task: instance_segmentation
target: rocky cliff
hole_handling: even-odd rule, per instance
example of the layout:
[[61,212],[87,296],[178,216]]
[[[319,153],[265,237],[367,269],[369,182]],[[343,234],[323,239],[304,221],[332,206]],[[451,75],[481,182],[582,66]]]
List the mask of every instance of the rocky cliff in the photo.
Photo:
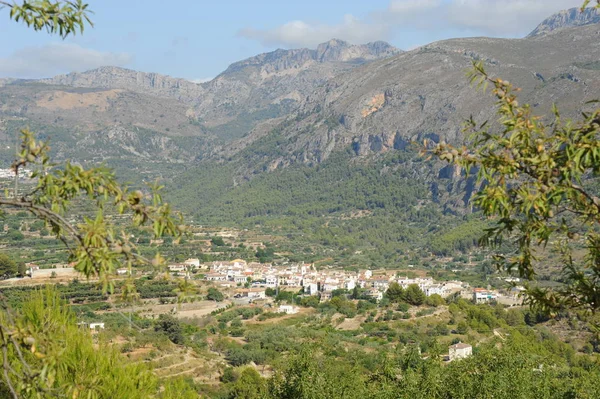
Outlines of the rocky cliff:
[[113,67],[104,67],[81,73],[73,73],[42,80],[45,84],[87,88],[121,89],[161,97],[173,98],[189,106],[193,111],[193,117],[201,121],[206,127],[214,129],[217,136],[222,129],[226,138],[242,136],[259,121],[288,113],[316,87],[337,74],[369,61],[396,55],[401,51],[384,42],[376,42],[363,45],[352,45],[340,40],[333,39],[313,49],[277,50],[234,63],[211,81],[200,84],[155,73],[148,73]]
[[533,37],[545,34],[552,31],[559,29],[600,23],[600,14],[596,8],[587,8],[582,11],[578,8],[573,8],[556,13],[546,19],[535,28],[527,37]]

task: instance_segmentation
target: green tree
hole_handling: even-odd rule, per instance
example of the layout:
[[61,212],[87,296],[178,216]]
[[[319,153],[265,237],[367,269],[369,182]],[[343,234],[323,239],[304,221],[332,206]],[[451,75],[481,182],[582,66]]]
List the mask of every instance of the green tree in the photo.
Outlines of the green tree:
[[64,38],[70,35],[78,32],[83,33],[84,29],[86,25],[92,25],[89,15],[88,4],[84,3],[80,0],[64,1],[36,0],[24,0],[19,4],[15,2],[0,1],[0,9],[7,6],[10,10],[10,18],[17,22],[22,22],[37,31],[45,29],[49,34],[57,33]]
[[[50,161],[48,143],[37,140],[29,129],[21,129],[21,143],[11,167],[14,174],[14,188],[0,196],[0,210],[11,209],[28,213],[44,223],[56,239],[64,243],[76,270],[88,277],[97,277],[105,292],[112,290],[116,269],[124,266],[131,268],[139,264],[160,266],[165,262],[158,253],[154,259],[147,259],[136,246],[129,241],[129,235],[106,220],[104,210],[109,207],[125,217],[132,226],[150,226],[155,237],[168,236],[180,237],[184,229],[180,218],[175,218],[169,205],[162,202],[160,185],[154,184],[145,191],[131,189],[119,183],[111,170],[103,166],[86,169],[68,162],[58,165]],[[119,353],[103,348],[96,350],[88,336],[75,333],[79,331],[66,311],[59,307],[51,307],[60,301],[49,293],[45,299],[38,298],[28,305],[29,313],[19,312],[19,318],[8,308],[0,317],[0,348],[4,355],[1,362],[3,370],[1,387],[4,397],[45,398],[55,397],[142,398],[155,396],[156,380],[141,366],[126,367],[118,362]],[[88,5],[79,0],[25,0],[18,2],[0,1],[0,10],[8,9],[10,19],[23,23],[37,31],[42,30],[65,37],[83,31],[86,25],[90,25]],[[96,216],[79,218],[75,223],[65,216],[74,202],[94,209]],[[32,170],[33,188],[20,189],[18,175],[22,169]],[[121,293],[125,298],[135,296],[135,282],[131,279],[121,285]],[[39,309],[54,309],[43,314]]]
[[207,297],[208,300],[213,300],[217,302],[220,302],[224,300],[224,296],[222,292],[221,292],[217,289],[211,286],[208,290]]
[[385,294],[389,299],[392,302],[398,302],[404,300],[405,291],[404,290],[397,282],[392,282],[389,286]]
[[425,303],[426,305],[434,307],[442,306],[446,304],[445,300],[439,295],[437,294],[433,294],[426,298]]
[[17,276],[20,277],[25,277],[28,270],[28,269],[24,262],[18,262],[17,265]]
[[[579,121],[562,120],[557,107],[553,108],[554,119],[550,125],[543,123],[540,117],[534,116],[529,105],[519,103],[512,84],[500,78],[490,76],[485,70],[482,62],[475,62],[470,75],[470,81],[485,89],[489,84],[497,101],[497,110],[500,121],[500,128],[490,127],[485,123],[479,126],[471,119],[466,128],[472,132],[472,143],[467,147],[457,148],[445,143],[435,145],[429,150],[441,159],[458,164],[469,172],[476,172],[480,188],[473,198],[473,204],[494,222],[486,231],[481,242],[496,249],[508,238],[517,244],[516,255],[506,255],[497,251],[495,262],[497,266],[510,272],[516,270],[519,276],[531,282],[536,280],[539,258],[538,253],[550,242],[554,243],[561,256],[563,285],[556,288],[543,288],[534,283],[525,284],[528,303],[550,313],[566,308],[578,309],[593,313],[600,308],[600,292],[598,282],[600,272],[600,202],[595,185],[600,174],[600,109],[584,113]],[[585,254],[579,257],[574,252],[583,241]]]
[[10,257],[4,253],[0,253],[0,277],[6,277],[4,278],[12,277],[18,273],[18,267],[14,260]]
[[181,325],[180,321],[173,316],[168,314],[161,314],[155,324],[155,331],[164,333],[172,342],[179,345],[183,344],[185,340],[183,334],[183,329]]
[[412,305],[416,306],[420,306],[425,302],[426,298],[425,293],[421,290],[417,284],[410,284],[405,291],[404,298],[406,302]]
[[[0,387],[0,397],[20,399],[49,399],[58,397],[111,399],[118,398],[144,399],[149,398],[174,399],[191,397],[192,388],[179,386],[176,392],[170,391],[171,382],[161,383],[148,367],[142,363],[128,363],[116,348],[101,342],[94,344],[89,333],[77,326],[75,316],[55,288],[49,287],[44,289],[33,291],[18,312],[14,312],[9,309],[0,311],[0,341],[5,349],[0,365],[5,372]],[[5,331],[12,331],[9,336]]]
[[239,377],[232,387],[230,393],[230,399],[261,399],[265,397],[267,390],[267,386],[266,382],[254,368],[248,367],[241,372]]

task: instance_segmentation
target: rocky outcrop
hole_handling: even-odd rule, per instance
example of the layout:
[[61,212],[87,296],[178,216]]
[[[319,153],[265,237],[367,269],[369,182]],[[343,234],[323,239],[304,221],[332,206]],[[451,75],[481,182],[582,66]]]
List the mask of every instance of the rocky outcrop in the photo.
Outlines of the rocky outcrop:
[[361,45],[353,45],[340,40],[333,39],[313,49],[280,49],[252,57],[233,64],[211,81],[199,84],[183,79],[152,73],[141,72],[115,67],[104,67],[81,73],[71,73],[40,81],[47,84],[89,88],[122,89],[145,94],[176,99],[191,107],[193,116],[203,121],[206,127],[213,129],[218,136],[224,124],[240,126],[236,131],[226,127],[228,137],[236,138],[244,135],[257,123],[263,120],[287,114],[317,86],[340,73],[370,61],[395,55],[401,51],[384,42],[378,42]]
[[52,78],[39,80],[40,82],[55,85],[59,85],[75,87],[117,89],[127,90],[135,92],[166,97],[170,97],[189,102],[189,101],[202,95],[205,90],[201,85],[184,79],[176,78],[156,73],[147,73],[118,67],[106,66],[80,73],[75,72],[64,75],[59,75]]
[[582,11],[578,8],[573,8],[561,11],[553,15],[546,19],[533,30],[527,37],[533,37],[543,35],[556,30],[569,27],[581,26],[600,23],[600,14],[596,8],[589,7]]

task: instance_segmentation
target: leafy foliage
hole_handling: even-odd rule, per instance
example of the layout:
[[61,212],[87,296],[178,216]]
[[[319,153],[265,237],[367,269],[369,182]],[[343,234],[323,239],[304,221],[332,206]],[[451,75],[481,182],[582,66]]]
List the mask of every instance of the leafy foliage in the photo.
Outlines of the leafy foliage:
[[[482,187],[472,201],[495,224],[486,230],[482,243],[498,247],[505,238],[516,244],[518,251],[513,255],[496,254],[497,266],[510,271],[516,269],[521,277],[531,280],[536,278],[536,250],[553,242],[562,259],[563,286],[553,289],[529,285],[527,291],[529,303],[547,310],[556,311],[564,307],[593,312],[600,307],[599,285],[600,279],[600,236],[598,232],[600,221],[600,199],[597,195],[596,180],[600,172],[600,110],[584,113],[580,122],[563,121],[555,107],[553,124],[547,125],[531,113],[530,105],[519,105],[513,84],[507,81],[489,76],[485,71],[482,63],[475,63],[470,76],[472,81],[485,88],[490,83],[496,100],[501,129],[489,129],[486,123],[478,127],[472,119],[466,128],[473,130],[473,142],[469,147],[455,148],[442,142],[429,150],[441,159],[456,163],[471,172],[476,172]],[[573,251],[581,245],[585,248],[585,256],[575,256]]]
[[26,0],[19,4],[0,1],[0,8],[3,6],[10,8],[10,18],[18,22],[22,21],[23,23],[37,31],[44,29],[49,33],[57,33],[64,38],[77,32],[83,33],[86,24],[93,25],[88,15],[92,12],[88,8],[88,4],[84,3],[80,0],[66,1],[36,0]]

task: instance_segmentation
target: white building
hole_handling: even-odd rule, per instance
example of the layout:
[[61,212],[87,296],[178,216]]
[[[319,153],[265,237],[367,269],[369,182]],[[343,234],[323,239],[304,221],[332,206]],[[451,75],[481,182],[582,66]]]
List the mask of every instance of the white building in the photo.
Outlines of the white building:
[[472,346],[468,344],[458,342],[460,343],[458,343],[449,347],[449,360],[452,361],[458,359],[463,359],[468,357],[472,355]]
[[219,273],[210,273],[205,275],[205,279],[208,281],[225,281],[227,280],[227,276],[223,274]]
[[200,260],[196,258],[190,258],[183,262],[183,263],[188,266],[190,266],[193,268],[199,268],[200,266]]
[[290,305],[281,305],[278,310],[279,313],[294,314],[298,313],[298,308],[294,306]]
[[309,283],[304,286],[304,292],[309,295],[311,295],[313,296],[318,294],[318,284],[316,283]]
[[382,300],[384,295],[381,291],[374,289],[370,290],[369,291],[367,294],[369,297],[373,298],[378,302]]
[[424,290],[423,290],[426,295],[426,296],[430,296],[436,294],[441,296],[444,297],[448,295],[448,292],[445,286],[441,284],[435,284],[433,285],[427,286],[426,285]]
[[172,264],[167,266],[170,272],[174,272],[177,273],[181,272],[185,272],[187,268],[187,265],[183,264]]
[[473,290],[473,300],[477,303],[486,303],[497,299],[497,295],[495,292],[488,290],[480,288],[477,288]]
[[277,287],[279,282],[279,280],[277,276],[273,275],[267,275],[265,279],[265,285],[268,287]]

